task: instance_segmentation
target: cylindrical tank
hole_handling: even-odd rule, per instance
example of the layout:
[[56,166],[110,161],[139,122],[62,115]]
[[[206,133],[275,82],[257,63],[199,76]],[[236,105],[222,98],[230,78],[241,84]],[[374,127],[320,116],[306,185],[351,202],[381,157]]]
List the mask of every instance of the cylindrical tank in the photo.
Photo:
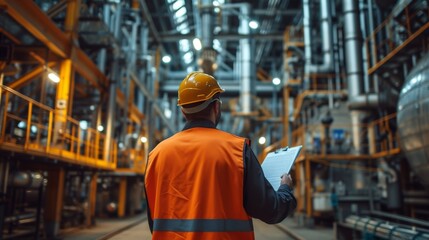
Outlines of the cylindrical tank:
[[35,172],[17,171],[10,173],[9,184],[11,186],[16,187],[37,188],[43,183],[43,176],[41,173]]
[[406,78],[405,82],[401,91],[398,104],[397,118],[401,147],[405,154],[412,169],[426,189],[429,190],[429,55],[427,55],[419,61]]

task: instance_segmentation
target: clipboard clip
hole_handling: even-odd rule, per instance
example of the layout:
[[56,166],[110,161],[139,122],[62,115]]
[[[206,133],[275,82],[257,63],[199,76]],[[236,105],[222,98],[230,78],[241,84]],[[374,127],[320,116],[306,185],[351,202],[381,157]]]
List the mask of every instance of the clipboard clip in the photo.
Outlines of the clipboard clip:
[[283,151],[286,151],[290,148],[287,146],[283,148],[280,148],[276,150],[275,151],[276,154]]

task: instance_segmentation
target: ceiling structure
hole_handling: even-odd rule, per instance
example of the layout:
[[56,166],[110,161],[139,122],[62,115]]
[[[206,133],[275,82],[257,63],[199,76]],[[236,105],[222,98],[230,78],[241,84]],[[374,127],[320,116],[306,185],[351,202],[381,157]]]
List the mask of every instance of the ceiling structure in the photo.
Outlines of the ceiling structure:
[[[281,74],[283,63],[283,34],[287,25],[299,23],[301,14],[301,2],[276,0],[262,1],[210,1],[206,3],[202,1],[167,0],[163,1],[146,1],[148,11],[150,15],[148,20],[153,23],[159,39],[152,39],[155,41],[159,40],[162,45],[163,53],[171,56],[172,60],[167,67],[171,79],[177,76],[183,76],[183,71],[195,70],[197,66],[197,60],[202,53],[195,50],[192,43],[194,38],[202,38],[207,27],[213,31],[211,38],[212,46],[217,52],[218,75],[233,80],[233,73],[237,58],[237,53],[240,43],[240,39],[247,38],[252,38],[251,45],[254,50],[252,59],[256,65],[256,70],[265,76],[262,80],[271,80],[269,76]],[[250,29],[248,36],[240,32],[240,22],[243,17],[257,22],[259,26],[255,29]],[[249,8],[248,15],[240,11],[241,6],[247,4]],[[210,24],[205,26],[204,15],[208,12]]]

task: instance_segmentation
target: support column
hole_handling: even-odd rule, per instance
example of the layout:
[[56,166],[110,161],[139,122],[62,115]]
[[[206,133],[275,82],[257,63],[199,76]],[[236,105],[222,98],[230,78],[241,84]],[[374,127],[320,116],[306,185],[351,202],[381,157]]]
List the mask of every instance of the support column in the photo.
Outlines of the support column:
[[88,193],[89,199],[88,211],[87,214],[86,225],[89,226],[95,225],[96,200],[97,192],[97,187],[98,173],[93,173],[91,176],[90,184],[89,189],[89,195]]
[[127,178],[125,177],[121,177],[119,187],[118,206],[118,217],[120,217],[120,218],[125,216],[126,203],[127,185]]
[[283,105],[284,110],[283,117],[283,133],[282,146],[284,147],[289,145],[289,137],[293,135],[292,134],[289,130],[289,115],[290,117],[289,108],[290,88],[287,86],[283,86]]
[[[0,230],[2,230],[5,217],[6,196],[8,179],[9,175],[9,161],[5,159],[0,159]],[[0,234],[0,239],[3,239],[3,234]]]
[[57,89],[55,109],[54,128],[54,132],[53,139],[55,144],[60,138],[60,134],[63,134],[65,130],[67,119],[69,102],[70,84],[73,80],[72,69],[72,62],[70,59],[66,59],[61,63],[60,74],[60,81],[58,84]]
[[48,173],[48,179],[46,191],[46,196],[44,208],[44,225],[47,239],[53,239],[58,234],[61,220],[61,214],[63,205],[63,199],[65,176],[65,171],[62,167],[57,169],[49,170]]

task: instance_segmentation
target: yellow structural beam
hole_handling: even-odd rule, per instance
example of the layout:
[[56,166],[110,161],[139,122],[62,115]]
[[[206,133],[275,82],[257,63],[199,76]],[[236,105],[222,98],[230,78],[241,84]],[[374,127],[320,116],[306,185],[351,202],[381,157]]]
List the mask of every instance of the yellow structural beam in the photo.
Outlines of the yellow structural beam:
[[125,177],[121,177],[119,185],[119,189],[118,204],[118,217],[124,217],[125,215],[126,203],[127,185],[127,178]]
[[46,195],[44,211],[44,227],[46,231],[47,238],[49,239],[54,238],[58,234],[60,226],[63,199],[65,176],[65,170],[62,168],[55,169],[50,169],[48,172],[48,180],[46,190]]
[[[38,66],[31,71],[27,73],[18,79],[14,81],[7,85],[9,87],[16,90],[22,87],[31,82],[31,81],[45,72],[45,66]],[[55,64],[54,62],[51,62],[47,64],[48,67],[52,67],[56,65]]]
[[94,224],[95,222],[95,213],[96,203],[97,185],[98,173],[93,173],[91,177],[89,195],[89,212],[87,215],[87,226],[90,226]]
[[59,137],[58,134],[64,134],[65,125],[67,121],[68,107],[69,103],[70,85],[73,77],[72,66],[72,60],[65,60],[61,63],[60,72],[60,81],[58,84],[57,89],[55,109],[54,128],[54,144]]

